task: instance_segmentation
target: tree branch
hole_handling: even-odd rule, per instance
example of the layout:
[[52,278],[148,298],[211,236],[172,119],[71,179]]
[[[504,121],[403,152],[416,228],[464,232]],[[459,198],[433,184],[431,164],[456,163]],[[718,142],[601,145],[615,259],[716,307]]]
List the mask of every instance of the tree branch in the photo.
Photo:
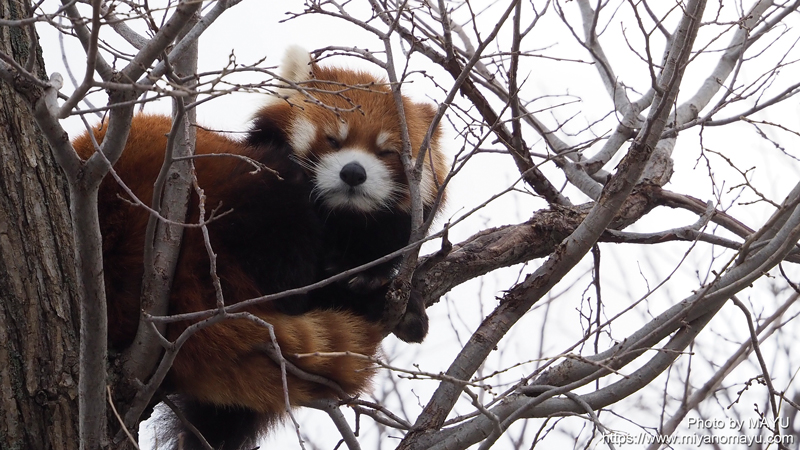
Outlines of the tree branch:
[[[507,292],[496,309],[486,318],[447,370],[447,375],[454,378],[464,380],[471,376],[514,323],[576,264],[597,240],[622,206],[644,170],[652,150],[659,139],[666,124],[666,118],[677,95],[678,87],[698,29],[705,2],[701,0],[690,1],[680,24],[666,65],[658,80],[664,92],[657,95],[645,125],[615,174],[606,186],[601,197],[575,231],[570,235],[541,267]],[[400,448],[409,448],[417,435],[423,430],[438,429],[456,402],[460,390],[454,383],[442,382],[416,422],[415,429],[403,441]]]

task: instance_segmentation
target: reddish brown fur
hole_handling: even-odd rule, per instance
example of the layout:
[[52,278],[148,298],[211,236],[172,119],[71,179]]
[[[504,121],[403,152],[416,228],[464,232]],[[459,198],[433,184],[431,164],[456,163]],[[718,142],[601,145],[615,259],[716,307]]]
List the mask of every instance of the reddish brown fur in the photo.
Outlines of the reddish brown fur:
[[[280,370],[263,349],[272,343],[268,330],[250,320],[227,320],[203,330],[190,338],[178,354],[170,375],[170,384],[178,390],[199,400],[220,405],[243,406],[268,415],[282,415],[285,409]],[[136,332],[143,265],[143,244],[148,212],[119,198],[126,196],[111,177],[106,177],[100,192],[99,205],[104,244],[104,267],[109,310],[109,339],[115,347],[122,348],[129,344]],[[326,310],[312,311],[299,316],[291,316],[278,312],[272,304],[266,303],[248,310],[273,325],[283,355],[318,352],[351,352],[371,356],[375,354],[382,337],[380,326],[348,312]],[[132,191],[147,204],[152,196],[153,184],[161,166],[171,119],[161,116],[139,115],[134,118],[126,149],[114,168]],[[214,308],[215,295],[209,274],[208,259],[199,229],[189,228],[185,233],[170,300],[172,314]],[[360,392],[367,386],[372,373],[369,361],[353,357],[315,357],[293,360],[301,369],[334,380],[351,395]],[[206,187],[207,205],[215,205],[226,199],[226,188],[232,181],[228,178],[242,164],[233,158],[200,158],[195,161],[199,185]],[[218,274],[223,281],[227,305],[262,295],[237,259],[227,256],[225,247],[214,247],[219,255]],[[197,129],[197,154],[220,153],[248,154],[251,150],[245,145],[218,134]],[[314,398],[330,394],[318,384],[288,375],[289,395],[293,405],[304,405]],[[95,151],[87,134],[74,140],[74,147],[84,159]],[[173,340],[186,328],[187,322],[169,325],[168,337]],[[195,211],[189,221],[197,221],[196,203],[189,207]],[[105,131],[98,129],[94,133],[100,142]]]

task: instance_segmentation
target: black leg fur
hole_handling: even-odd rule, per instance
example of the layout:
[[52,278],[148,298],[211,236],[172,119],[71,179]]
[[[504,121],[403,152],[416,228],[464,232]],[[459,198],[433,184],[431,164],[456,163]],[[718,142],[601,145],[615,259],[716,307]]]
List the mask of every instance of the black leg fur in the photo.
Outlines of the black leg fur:
[[418,294],[413,291],[408,301],[405,313],[401,320],[392,332],[399,338],[405,342],[414,343],[422,342],[427,334],[429,326],[427,313],[426,312],[423,298]]

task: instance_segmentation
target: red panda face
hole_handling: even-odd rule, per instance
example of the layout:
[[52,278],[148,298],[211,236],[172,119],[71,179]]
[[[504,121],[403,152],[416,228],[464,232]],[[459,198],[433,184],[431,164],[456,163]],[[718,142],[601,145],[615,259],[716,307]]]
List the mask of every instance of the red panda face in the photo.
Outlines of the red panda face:
[[[402,149],[400,117],[390,88],[382,81],[367,73],[339,68],[321,67],[311,63],[309,53],[293,46],[287,53],[282,66],[282,78],[298,86],[279,90],[287,101],[274,102],[263,109],[260,114],[274,116],[279,109],[286,136],[295,157],[311,175],[314,183],[313,191],[317,199],[328,209],[369,213],[387,209],[410,210],[409,188],[400,156]],[[438,146],[439,134],[438,129],[432,137],[422,176],[421,189],[424,206],[432,206],[437,196],[438,188],[446,173],[446,164]],[[431,105],[415,103],[405,98],[403,102],[413,155],[417,155],[436,110]]]
[[310,111],[308,107],[304,112],[296,111],[290,123],[288,135],[295,156],[310,173],[314,183],[313,195],[327,208],[333,210],[346,210],[367,213],[383,209],[392,209],[403,200],[407,190],[407,184],[399,154],[400,144],[391,138],[391,134],[375,124],[370,123],[366,115],[359,112],[335,113],[326,110]]

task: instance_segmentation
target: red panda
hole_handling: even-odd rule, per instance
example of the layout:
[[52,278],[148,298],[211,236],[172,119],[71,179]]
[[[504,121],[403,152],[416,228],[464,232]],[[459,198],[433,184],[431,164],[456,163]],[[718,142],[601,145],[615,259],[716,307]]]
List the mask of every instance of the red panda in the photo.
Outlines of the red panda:
[[[251,165],[232,157],[196,158],[194,162],[199,185],[206,191],[206,203],[230,212],[207,225],[226,304],[307,285],[390,253],[407,244],[410,232],[410,196],[400,157],[400,118],[389,87],[368,73],[316,65],[305,51],[295,47],[288,50],[280,71],[286,86],[257,113],[246,139],[239,141],[198,127],[196,154],[226,153],[251,157],[278,173],[263,170],[253,175]],[[250,320],[226,320],[195,333],[178,353],[166,382],[167,390],[181,395],[186,415],[214,448],[235,449],[253,445],[258,434],[283,417],[286,408],[280,370],[266,352],[272,342],[268,329]],[[350,396],[365,391],[373,372],[369,361],[351,356],[292,358],[293,353],[346,352],[375,356],[384,334],[380,319],[387,282],[394,268],[394,261],[308,294],[251,307],[247,310],[272,325],[282,353],[302,370],[334,381]],[[107,176],[101,185],[98,202],[103,240],[104,272],[108,303],[109,341],[118,350],[130,345],[138,325],[145,228],[149,213],[131,204],[117,182]],[[113,168],[138,198],[150,200],[170,130],[170,117],[137,114],[133,120],[125,151]],[[215,308],[215,296],[202,235],[198,228],[186,228],[171,291],[170,314],[178,314]],[[425,214],[435,214],[447,168],[437,132],[433,133],[421,185]],[[403,99],[412,149],[416,155],[435,113],[433,106]],[[335,394],[322,385],[287,373],[289,397],[292,406],[303,406],[318,398],[335,398]],[[88,134],[74,140],[75,149],[85,159],[95,151]],[[183,448],[200,448],[200,442],[179,425]],[[192,323],[180,322],[168,326],[167,337],[173,340]],[[197,197],[193,195],[187,222],[198,222]],[[425,330],[412,330],[410,340],[422,340]],[[98,141],[103,139],[104,129],[93,130]]]

